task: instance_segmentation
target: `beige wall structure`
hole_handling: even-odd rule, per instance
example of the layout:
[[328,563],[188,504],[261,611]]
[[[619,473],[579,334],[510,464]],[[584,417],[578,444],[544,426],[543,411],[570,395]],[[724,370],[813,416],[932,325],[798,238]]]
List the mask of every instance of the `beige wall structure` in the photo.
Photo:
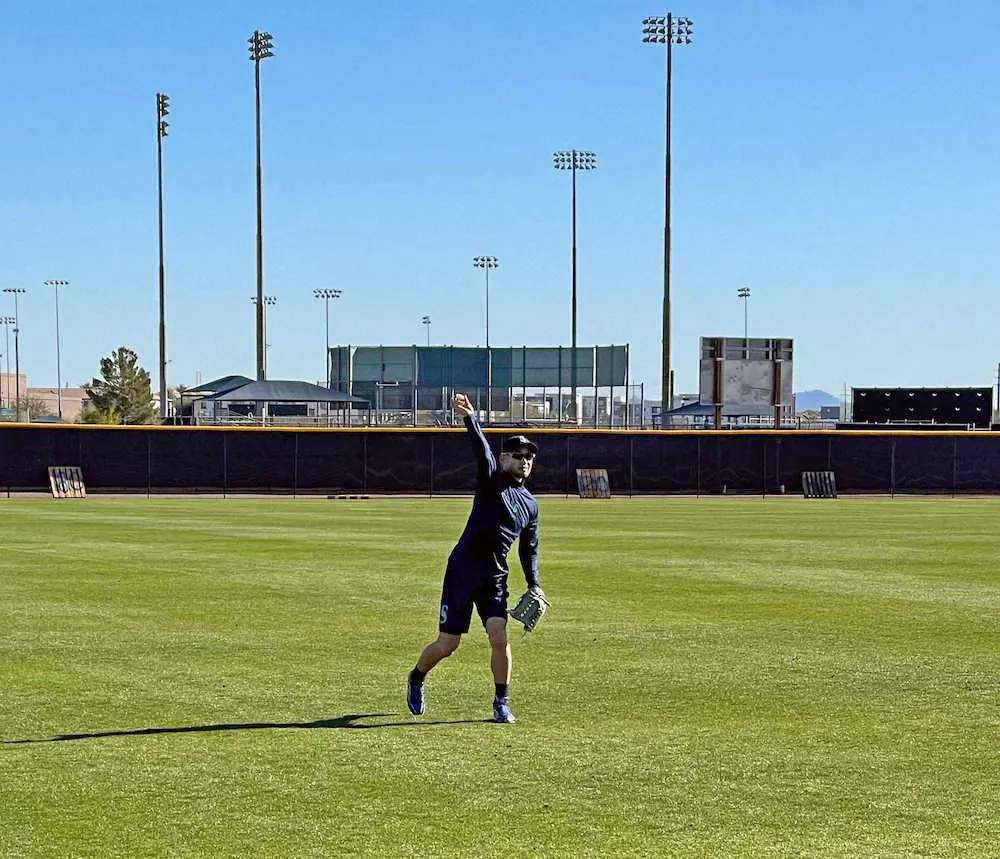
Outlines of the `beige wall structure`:
[[[5,408],[9,405],[12,409],[15,403],[17,387],[16,382],[17,376],[13,373],[0,372],[0,406]],[[21,396],[24,397],[27,389],[27,377],[23,372],[20,376],[20,388]]]
[[[82,411],[87,398],[85,390],[80,387],[64,387],[61,392],[62,406],[62,417],[64,422],[72,423],[77,421]],[[27,397],[33,400],[38,400],[44,402],[48,414],[57,415],[59,410],[59,393],[57,387],[33,387],[27,389]],[[22,399],[24,396],[24,389],[22,389]]]

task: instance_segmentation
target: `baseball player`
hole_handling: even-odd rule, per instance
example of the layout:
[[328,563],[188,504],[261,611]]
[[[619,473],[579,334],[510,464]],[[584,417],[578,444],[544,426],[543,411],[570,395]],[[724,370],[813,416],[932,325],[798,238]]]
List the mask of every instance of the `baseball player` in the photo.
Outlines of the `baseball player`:
[[491,667],[495,685],[493,716],[497,723],[514,723],[516,719],[510,708],[509,689],[512,659],[506,631],[508,588],[507,555],[515,540],[519,538],[518,555],[529,590],[544,599],[538,572],[538,504],[524,484],[531,473],[537,450],[537,445],[521,435],[509,437],[504,442],[498,464],[477,420],[473,406],[465,394],[456,394],[453,399],[454,409],[462,415],[474,447],[477,464],[476,491],[467,524],[449,558],[443,583],[438,638],[424,648],[414,668],[408,675],[407,704],[411,713],[418,715],[425,713],[424,679],[432,668],[458,648],[462,637],[469,629],[474,605],[483,623],[491,645]]

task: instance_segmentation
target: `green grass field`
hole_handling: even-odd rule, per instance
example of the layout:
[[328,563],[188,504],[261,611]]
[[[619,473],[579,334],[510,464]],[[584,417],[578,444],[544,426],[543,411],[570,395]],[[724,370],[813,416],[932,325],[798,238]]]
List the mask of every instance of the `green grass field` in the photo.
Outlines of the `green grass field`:
[[[553,606],[536,633],[513,633],[515,726],[492,725],[488,645],[480,628],[428,678],[429,713],[415,720],[403,705],[404,679],[423,645],[435,635],[441,572],[469,508],[469,499],[322,500],[92,499],[0,499],[0,857],[663,857],[964,857],[1000,855],[1000,575],[997,564],[1000,500],[542,500],[542,576]],[[512,591],[524,587],[514,560]]]

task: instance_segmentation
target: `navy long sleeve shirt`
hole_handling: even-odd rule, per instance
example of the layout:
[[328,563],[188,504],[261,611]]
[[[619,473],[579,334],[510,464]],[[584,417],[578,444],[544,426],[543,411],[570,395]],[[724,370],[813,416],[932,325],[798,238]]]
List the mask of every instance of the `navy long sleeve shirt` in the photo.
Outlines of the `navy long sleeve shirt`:
[[487,561],[500,573],[506,574],[508,570],[506,558],[515,540],[519,539],[518,554],[527,584],[531,587],[539,585],[538,560],[538,505],[536,500],[523,484],[517,482],[499,467],[481,427],[474,416],[465,416],[464,421],[474,447],[477,463],[477,481],[473,504],[468,521],[456,547],[456,551]]

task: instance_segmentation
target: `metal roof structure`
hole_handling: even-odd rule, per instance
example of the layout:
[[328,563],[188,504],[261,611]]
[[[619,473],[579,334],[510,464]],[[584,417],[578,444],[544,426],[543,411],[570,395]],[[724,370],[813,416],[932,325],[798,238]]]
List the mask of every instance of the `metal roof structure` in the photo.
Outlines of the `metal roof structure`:
[[253,381],[252,379],[241,375],[227,375],[191,388],[185,388],[183,392],[184,396],[203,394],[218,394],[226,392],[245,385]]
[[369,404],[368,400],[339,391],[329,389],[308,382],[289,380],[267,380],[265,381],[251,381],[238,387],[203,398],[208,401],[223,402],[317,403],[341,404],[367,408]]

